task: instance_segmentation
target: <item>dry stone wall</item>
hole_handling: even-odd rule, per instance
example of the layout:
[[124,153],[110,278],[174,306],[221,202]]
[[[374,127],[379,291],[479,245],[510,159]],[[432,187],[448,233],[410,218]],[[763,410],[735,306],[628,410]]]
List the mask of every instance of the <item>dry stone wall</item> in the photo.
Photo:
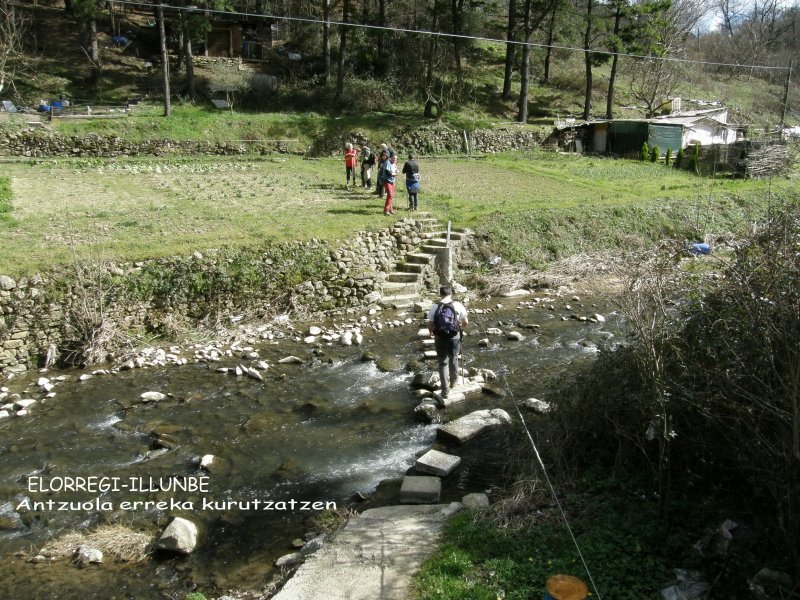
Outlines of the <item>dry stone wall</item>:
[[[175,292],[168,297],[148,297],[132,300],[114,292],[114,286],[97,286],[98,281],[122,281],[154,265],[163,270],[192,268],[198,273],[220,267],[213,263],[227,261],[224,254],[211,251],[204,253],[196,252],[190,257],[163,258],[128,264],[90,265],[79,278],[65,270],[19,279],[0,274],[0,376],[19,374],[52,360],[66,360],[77,338],[104,320],[109,326],[107,331],[165,331],[164,324],[174,327],[195,327],[213,310],[216,316],[225,319],[246,310],[265,311],[267,307],[258,305],[259,299],[243,300],[217,299],[206,304],[181,300],[181,294]],[[368,232],[358,232],[354,238],[328,250],[326,258],[331,276],[325,279],[303,281],[291,291],[290,306],[311,312],[373,305],[381,302],[380,287],[401,256],[419,245],[422,224],[407,217],[390,228]],[[293,251],[301,252],[301,246],[318,249],[327,246],[326,242],[313,240],[306,242],[291,242]]]
[[289,142],[278,141],[270,143],[236,143],[230,142],[214,143],[199,141],[150,140],[141,142],[135,142],[115,136],[88,134],[81,136],[61,136],[49,131],[39,129],[0,133],[0,155],[17,156],[36,158],[51,157],[97,157],[188,155],[241,155],[249,153],[266,153],[270,152],[287,153],[291,151]]
[[[279,153],[305,154],[311,156],[339,155],[347,140],[358,144],[366,141],[375,146],[385,140],[370,140],[363,133],[355,132],[345,135],[337,131],[319,137],[309,148],[300,148],[295,142],[286,141],[235,143],[231,142],[214,143],[198,141],[151,140],[135,142],[115,136],[88,134],[80,136],[63,136],[45,129],[0,132],[0,155],[36,158],[53,157],[89,157],[102,158],[123,156],[212,155],[233,155]],[[539,145],[543,137],[539,132],[512,125],[500,128],[475,130],[471,132],[454,129],[441,123],[402,132],[390,143],[402,157],[410,152],[424,155],[462,153],[468,152],[485,153],[530,149]]]

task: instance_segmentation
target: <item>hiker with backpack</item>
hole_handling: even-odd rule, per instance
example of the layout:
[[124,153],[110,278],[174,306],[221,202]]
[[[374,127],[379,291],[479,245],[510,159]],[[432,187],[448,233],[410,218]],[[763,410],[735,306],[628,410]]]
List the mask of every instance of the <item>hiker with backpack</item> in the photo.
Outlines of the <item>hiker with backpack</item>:
[[461,349],[463,329],[468,325],[467,309],[461,303],[452,299],[452,287],[443,285],[440,289],[441,300],[433,304],[427,314],[427,326],[430,333],[434,338],[438,364],[438,370],[441,387],[441,398],[446,399],[449,394],[450,388],[457,384],[459,372],[459,356]]
[[361,181],[362,187],[370,189],[372,186],[371,171],[376,162],[375,152],[374,154],[366,142],[363,143],[360,155],[361,161]]

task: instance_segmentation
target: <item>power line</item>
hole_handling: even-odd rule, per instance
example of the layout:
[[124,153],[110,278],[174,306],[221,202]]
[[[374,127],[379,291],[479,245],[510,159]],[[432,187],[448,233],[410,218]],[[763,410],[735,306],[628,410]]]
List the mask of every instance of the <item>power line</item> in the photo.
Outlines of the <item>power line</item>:
[[407,28],[335,21],[305,17],[297,17],[236,11],[226,11],[215,9],[157,4],[132,0],[112,0],[116,4],[145,7],[153,9],[158,7],[175,12],[213,14],[250,18],[278,20],[346,27],[371,30],[469,40],[531,47],[544,49],[548,48],[567,51],[625,57],[630,58],[700,65],[786,71],[788,67],[704,61],[673,57],[651,56],[617,52],[601,49],[586,49],[578,47],[503,39]]
[[603,600],[586,561],[564,511],[554,487],[551,482],[544,464],[537,447],[529,430],[515,398],[505,377],[503,375],[504,386],[511,398],[520,421],[534,452],[546,483],[549,488],[554,501],[560,512],[566,528],[570,536],[589,579],[595,594],[599,600]]

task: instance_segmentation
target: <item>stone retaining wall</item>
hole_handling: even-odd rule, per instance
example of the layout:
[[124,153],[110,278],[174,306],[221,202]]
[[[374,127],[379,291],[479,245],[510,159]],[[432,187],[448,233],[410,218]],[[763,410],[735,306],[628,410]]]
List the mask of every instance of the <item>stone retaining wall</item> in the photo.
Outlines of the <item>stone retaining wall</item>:
[[88,134],[81,136],[61,136],[46,130],[35,130],[6,133],[0,133],[0,155],[19,156],[35,158],[52,157],[97,157],[104,158],[122,156],[208,155],[241,155],[249,153],[291,152],[290,142],[282,141],[269,142],[237,143],[230,142],[218,143],[191,141],[152,140],[140,142],[133,142],[119,137]]
[[[281,153],[305,154],[311,156],[339,155],[347,140],[357,144],[366,141],[375,146],[384,140],[369,140],[363,133],[355,132],[343,136],[339,131],[321,135],[310,148],[300,148],[295,141],[276,141],[237,143],[230,142],[216,143],[197,141],[152,140],[135,142],[115,136],[88,134],[81,136],[63,136],[45,129],[10,132],[0,132],[0,155],[40,158],[47,157],[95,157],[189,155],[231,155]],[[425,155],[474,152],[479,153],[494,153],[513,150],[531,149],[539,145],[543,137],[541,133],[513,125],[501,128],[476,130],[469,132],[453,129],[441,123],[437,123],[400,133],[391,143],[402,157],[411,152]]]
[[[211,251],[204,253],[196,252],[190,257],[164,258],[128,264],[88,265],[80,278],[66,271],[56,271],[44,276],[40,274],[17,280],[0,275],[0,375],[20,374],[49,360],[66,360],[72,343],[101,321],[110,325],[102,334],[111,335],[115,332],[164,330],[164,324],[177,328],[196,326],[211,313],[224,320],[248,310],[264,313],[289,308],[259,306],[260,298],[239,302],[216,302],[211,306],[174,300],[181,295],[132,301],[115,294],[113,285],[97,286],[97,282],[130,277],[152,265],[168,270],[179,265],[181,269],[192,268],[198,273],[217,267],[226,259],[222,253]],[[373,305],[380,302],[379,288],[400,257],[420,243],[421,222],[403,218],[390,228],[378,231],[357,233],[354,238],[326,252],[333,276],[325,280],[305,281],[292,290],[290,303],[294,308],[316,312],[321,310]],[[301,248],[327,248],[327,242],[312,240],[308,242],[291,242],[293,251],[300,253]]]

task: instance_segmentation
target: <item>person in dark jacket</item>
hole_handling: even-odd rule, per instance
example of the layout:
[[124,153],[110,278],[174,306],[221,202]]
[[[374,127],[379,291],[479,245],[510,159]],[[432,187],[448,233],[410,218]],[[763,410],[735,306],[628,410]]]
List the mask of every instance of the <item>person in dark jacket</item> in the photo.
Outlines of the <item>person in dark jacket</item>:
[[408,194],[408,210],[418,210],[418,199],[417,195],[420,190],[420,178],[419,169],[415,156],[412,152],[408,157],[401,171],[405,176],[406,187]]

